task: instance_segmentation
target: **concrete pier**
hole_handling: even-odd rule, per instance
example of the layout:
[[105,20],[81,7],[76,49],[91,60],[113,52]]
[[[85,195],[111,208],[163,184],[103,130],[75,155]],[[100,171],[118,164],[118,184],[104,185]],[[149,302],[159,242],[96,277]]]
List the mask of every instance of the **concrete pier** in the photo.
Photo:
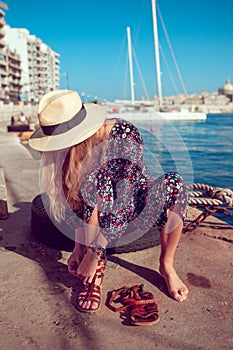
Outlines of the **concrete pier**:
[[[233,227],[213,217],[209,217],[194,231],[183,235],[176,253],[176,268],[180,276],[187,285],[190,291],[188,300],[182,303],[178,303],[169,297],[165,282],[158,272],[160,245],[145,250],[109,256],[102,291],[102,303],[99,312],[92,314],[81,313],[75,309],[75,299],[80,288],[80,282],[67,272],[67,260],[69,252],[52,249],[37,241],[31,233],[31,202],[39,192],[39,160],[34,159],[15,134],[0,133],[0,168],[4,169],[8,200],[9,217],[5,220],[0,220],[0,295],[1,299],[0,310],[1,331],[0,336],[0,349],[17,350],[34,350],[42,349],[65,350],[76,349],[113,350],[157,349],[161,350],[176,349],[184,350],[231,349],[233,342],[232,324],[233,312],[232,280],[233,274]],[[160,320],[156,325],[148,327],[130,326],[125,316],[111,311],[105,305],[108,292],[124,285],[142,284],[157,297],[163,298],[159,305]],[[192,220],[198,213],[190,207],[187,220]]]
[[4,173],[4,169],[0,168],[0,220],[8,218],[7,198],[7,193],[5,179]]

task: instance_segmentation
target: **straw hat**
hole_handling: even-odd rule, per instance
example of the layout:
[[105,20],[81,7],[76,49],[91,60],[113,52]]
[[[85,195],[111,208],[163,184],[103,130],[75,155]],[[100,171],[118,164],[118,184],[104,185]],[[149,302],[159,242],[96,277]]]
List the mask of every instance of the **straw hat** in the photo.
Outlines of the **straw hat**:
[[105,110],[101,107],[93,103],[83,105],[80,97],[76,91],[68,90],[57,90],[45,94],[40,100],[38,108],[38,118],[40,126],[30,137],[29,142],[30,147],[39,151],[52,151],[70,147],[83,141],[93,135],[103,124],[106,118]]

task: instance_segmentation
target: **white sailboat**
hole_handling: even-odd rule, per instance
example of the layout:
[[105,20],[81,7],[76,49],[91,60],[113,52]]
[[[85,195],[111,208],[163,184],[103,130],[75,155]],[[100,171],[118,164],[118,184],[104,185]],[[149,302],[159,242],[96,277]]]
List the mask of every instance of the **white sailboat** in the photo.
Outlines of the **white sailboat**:
[[[166,120],[189,120],[187,121],[196,120],[205,120],[207,117],[205,113],[197,112],[192,112],[188,110],[160,111],[156,111],[154,107],[154,103],[151,101],[135,101],[134,86],[133,66],[132,55],[132,47],[130,29],[131,28],[127,27],[128,50],[130,79],[131,97],[131,101],[125,101],[119,100],[107,105],[108,118],[118,117],[119,118],[125,118],[130,121],[143,121]],[[159,51],[158,30],[157,25],[156,0],[152,0],[152,15],[153,23],[154,45],[156,64],[156,72],[158,93],[159,105],[160,110],[164,109],[163,108],[162,87],[161,81],[160,58]]]

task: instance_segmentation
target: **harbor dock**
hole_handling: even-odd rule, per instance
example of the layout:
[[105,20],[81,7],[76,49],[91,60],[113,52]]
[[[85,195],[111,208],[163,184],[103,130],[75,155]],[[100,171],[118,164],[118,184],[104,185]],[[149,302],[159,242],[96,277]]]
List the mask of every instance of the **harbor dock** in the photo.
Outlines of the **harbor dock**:
[[[75,349],[114,350],[154,349],[163,350],[175,349],[186,350],[203,350],[232,349],[233,339],[232,327],[233,309],[232,279],[233,275],[233,227],[223,221],[211,216],[193,231],[182,235],[176,254],[176,270],[190,291],[188,300],[182,303],[175,302],[168,294],[165,282],[158,272],[159,263],[160,245],[143,250],[126,253],[109,255],[102,291],[102,303],[99,311],[92,314],[81,313],[75,309],[75,301],[80,285],[76,278],[67,272],[67,259],[70,252],[53,249],[36,240],[31,229],[31,205],[33,198],[39,194],[39,159],[35,159],[22,143],[17,135],[0,131],[0,167],[4,173],[7,198],[8,218],[0,220],[0,276],[1,280],[0,293],[1,300],[0,309],[1,332],[0,337],[0,349],[36,350],[40,349],[67,350]],[[158,304],[160,319],[157,324],[149,327],[131,326],[124,315],[111,311],[105,304],[108,292],[126,285],[131,286],[135,284],[144,284],[144,289],[152,292],[156,298],[163,298]],[[187,221],[194,220],[199,210],[189,207]]]

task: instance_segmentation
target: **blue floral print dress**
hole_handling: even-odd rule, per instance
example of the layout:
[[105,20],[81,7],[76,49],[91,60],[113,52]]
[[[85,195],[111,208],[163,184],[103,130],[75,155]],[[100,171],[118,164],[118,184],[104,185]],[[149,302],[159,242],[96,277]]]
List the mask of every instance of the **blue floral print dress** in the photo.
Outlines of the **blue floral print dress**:
[[143,142],[142,137],[138,129],[131,123],[125,120],[117,119],[110,132],[104,156],[99,165],[88,173],[81,191],[83,202],[83,211],[80,217],[84,225],[89,222],[91,216],[94,208],[98,206],[98,213],[99,225],[105,237],[109,242],[121,238],[130,223],[140,225],[140,229],[147,230],[156,225],[160,231],[166,223],[168,211],[171,206],[178,206],[176,211],[184,221],[187,209],[187,192],[185,184],[182,178],[175,172],[167,173],[155,180],[151,178],[146,166],[143,155]]

